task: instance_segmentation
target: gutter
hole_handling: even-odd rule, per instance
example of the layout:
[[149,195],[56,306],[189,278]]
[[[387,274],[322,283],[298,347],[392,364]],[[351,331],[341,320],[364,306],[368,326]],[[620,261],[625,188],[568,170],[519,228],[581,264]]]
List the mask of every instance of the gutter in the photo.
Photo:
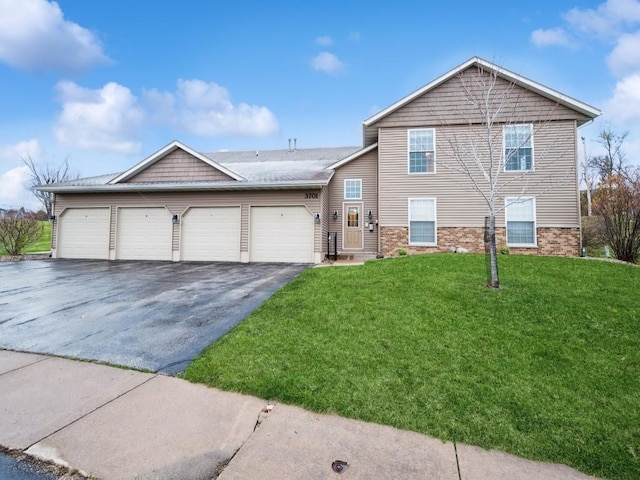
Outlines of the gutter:
[[314,181],[292,181],[261,183],[251,182],[228,182],[206,183],[162,184],[148,183],[150,184],[118,184],[110,185],[106,184],[98,185],[75,185],[53,186],[43,185],[35,188],[40,191],[54,193],[90,193],[131,192],[174,192],[197,191],[230,191],[237,190],[241,191],[254,190],[312,189],[320,189],[328,184],[330,179]]

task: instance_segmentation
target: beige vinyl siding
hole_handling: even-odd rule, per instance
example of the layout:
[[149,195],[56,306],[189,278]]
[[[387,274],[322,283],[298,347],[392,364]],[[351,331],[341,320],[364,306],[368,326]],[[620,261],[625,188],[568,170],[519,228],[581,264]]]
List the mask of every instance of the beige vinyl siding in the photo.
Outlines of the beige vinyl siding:
[[[379,251],[378,244],[378,233],[377,226],[372,233],[364,225],[369,222],[367,214],[370,209],[373,213],[373,223],[378,219],[377,173],[378,149],[375,149],[337,169],[329,185],[329,205],[328,226],[329,231],[338,231],[338,248],[340,252],[342,245],[343,202],[363,203],[363,222],[364,236],[363,248],[364,252],[375,253]],[[345,179],[362,179],[362,200],[344,200],[344,183]],[[334,220],[332,214],[336,209],[339,213],[339,218]]]
[[148,167],[144,170],[133,177],[126,181],[126,183],[153,183],[170,181],[175,182],[224,181],[232,181],[234,179],[181,149],[177,149],[167,155]]
[[[177,214],[181,217],[188,207],[240,206],[242,218],[241,239],[241,251],[248,252],[248,238],[249,210],[250,206],[293,205],[306,206],[314,215],[320,211],[320,190],[271,190],[239,192],[235,191],[215,192],[119,193],[73,194],[60,194],[56,195],[55,215],[59,215],[64,208],[79,207],[112,206],[110,245],[110,250],[115,249],[116,215],[117,208],[129,206],[151,207],[164,206],[173,214]],[[315,224],[314,252],[322,252],[321,231],[321,225]],[[179,244],[180,224],[173,225],[173,251],[179,250]],[[318,193],[318,199],[304,199],[307,192]]]
[[[436,127],[436,175],[407,175],[407,128],[389,128],[380,130],[379,154],[380,196],[380,225],[385,226],[408,226],[407,198],[437,198],[438,227],[481,227],[489,209],[478,192],[474,190],[471,181],[464,173],[457,171],[458,165],[452,153],[451,142],[464,142],[468,134],[475,135],[480,134],[481,126],[476,124],[471,131],[465,126]],[[536,201],[538,227],[556,226],[579,227],[579,217],[576,196],[577,186],[576,163],[576,121],[558,121],[534,126],[534,171],[526,174],[519,172],[500,172],[500,183],[509,185],[501,187],[502,197],[496,201],[497,208],[504,208],[504,196],[539,196]],[[502,126],[496,126],[498,130],[496,149],[498,153],[502,148]],[[504,213],[499,211],[497,219],[498,225],[504,224]],[[486,181],[478,174],[476,178],[480,185],[486,185]]]
[[332,218],[329,212],[330,200],[329,186],[325,186],[327,187],[323,187],[321,194],[321,233],[320,237],[322,258],[324,258],[328,252],[327,251],[327,238],[329,230],[330,224],[332,222]]
[[[366,127],[364,135],[365,147],[375,142],[378,135],[378,129],[399,126],[407,127],[453,125],[476,123],[480,121],[478,111],[463,97],[461,87],[461,78],[455,76],[375,123]],[[504,112],[517,112],[517,116],[499,118],[498,122],[540,122],[554,120],[573,120],[588,121],[588,117],[517,85],[513,85],[513,89],[508,95],[508,101],[505,107]],[[475,85],[479,73],[477,67],[473,66],[464,71],[465,84]],[[506,92],[512,84],[502,78],[497,78],[496,92]],[[488,77],[488,73],[483,74]]]

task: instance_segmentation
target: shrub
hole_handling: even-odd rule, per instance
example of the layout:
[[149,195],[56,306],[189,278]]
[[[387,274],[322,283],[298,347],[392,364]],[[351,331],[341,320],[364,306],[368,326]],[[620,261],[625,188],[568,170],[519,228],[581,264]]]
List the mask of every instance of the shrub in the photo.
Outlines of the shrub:
[[42,226],[38,220],[32,216],[20,211],[11,210],[0,213],[0,247],[10,255],[20,255],[27,246],[38,241],[42,233]]
[[506,245],[504,245],[500,247],[499,252],[500,254],[505,255],[509,255],[510,253],[509,247]]
[[401,248],[397,250],[397,254],[400,256],[405,256],[407,255],[407,251],[405,249]]

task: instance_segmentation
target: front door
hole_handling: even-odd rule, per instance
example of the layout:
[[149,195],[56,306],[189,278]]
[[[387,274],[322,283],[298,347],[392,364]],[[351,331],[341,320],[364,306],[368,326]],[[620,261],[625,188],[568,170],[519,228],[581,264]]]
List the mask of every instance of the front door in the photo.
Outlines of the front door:
[[362,204],[358,203],[345,203],[343,207],[343,248],[346,250],[350,249],[353,250],[362,249],[363,245],[362,234],[363,236],[362,213]]

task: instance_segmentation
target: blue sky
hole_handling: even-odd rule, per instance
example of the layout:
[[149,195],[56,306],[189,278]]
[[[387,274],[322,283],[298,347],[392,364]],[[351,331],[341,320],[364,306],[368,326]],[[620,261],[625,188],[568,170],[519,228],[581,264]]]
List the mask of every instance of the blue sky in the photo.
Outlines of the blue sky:
[[199,151],[287,148],[287,139],[296,137],[299,147],[360,145],[362,120],[476,55],[606,111],[602,118],[580,132],[587,138],[590,153],[597,153],[596,134],[606,124],[630,133],[626,150],[630,157],[640,158],[640,1],[630,0],[540,2],[536,1],[380,2],[234,2],[224,6],[207,0],[88,0],[0,0],[0,207],[37,206],[23,186],[28,175],[19,158],[28,154],[37,162],[59,162],[68,157],[72,169],[84,176],[122,171],[176,139]]

